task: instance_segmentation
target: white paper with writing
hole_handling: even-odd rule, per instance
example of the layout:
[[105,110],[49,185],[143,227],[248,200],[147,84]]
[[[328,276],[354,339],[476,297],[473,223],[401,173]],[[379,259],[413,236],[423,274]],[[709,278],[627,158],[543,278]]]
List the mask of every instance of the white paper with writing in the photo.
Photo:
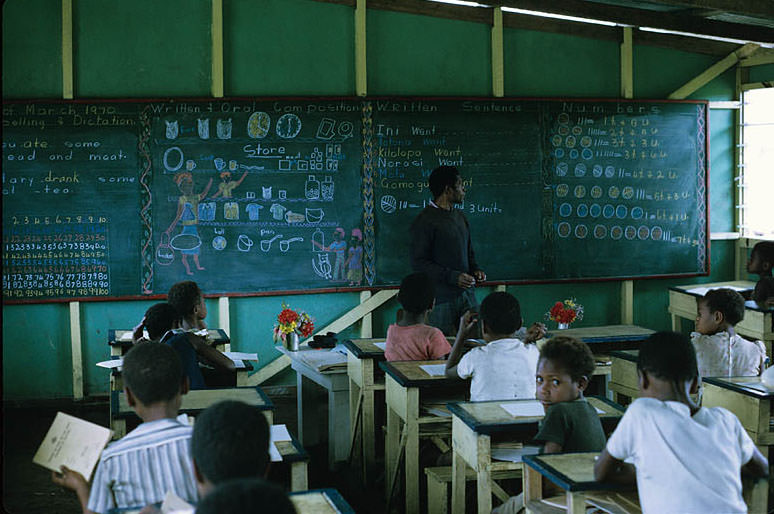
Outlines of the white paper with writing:
[[99,425],[62,413],[58,412],[48,432],[33,458],[33,462],[53,471],[60,472],[62,465],[80,473],[88,480],[97,462],[102,451],[111,438],[112,431]]

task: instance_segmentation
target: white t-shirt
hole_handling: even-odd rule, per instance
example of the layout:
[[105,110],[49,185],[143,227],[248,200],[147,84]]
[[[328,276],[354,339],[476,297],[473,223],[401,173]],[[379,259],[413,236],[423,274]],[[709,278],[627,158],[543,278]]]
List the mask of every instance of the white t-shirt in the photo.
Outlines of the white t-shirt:
[[536,344],[524,344],[520,339],[508,338],[490,342],[485,346],[472,349],[462,357],[457,367],[457,373],[462,378],[472,377],[471,390],[471,401],[526,399],[534,399],[536,391],[535,378],[539,353]]
[[611,456],[619,460],[630,459],[635,466],[640,503],[643,513],[699,514],[748,512],[742,497],[741,467],[751,459],[754,451],[754,444],[736,417],[730,412],[720,407],[702,408],[692,417],[688,406],[679,402],[640,398],[629,406],[615,431],[607,442],[607,450]]
[[760,341],[749,341],[736,334],[730,334],[727,330],[711,335],[706,335],[695,332],[691,333],[691,337],[697,356],[699,372],[702,377],[733,376],[755,376],[759,375],[766,358],[766,352],[765,345]]

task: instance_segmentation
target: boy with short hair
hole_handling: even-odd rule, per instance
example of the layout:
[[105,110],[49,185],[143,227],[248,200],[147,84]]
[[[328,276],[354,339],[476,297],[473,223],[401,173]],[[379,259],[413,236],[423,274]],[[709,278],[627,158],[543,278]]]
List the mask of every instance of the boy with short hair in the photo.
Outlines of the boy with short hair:
[[260,479],[253,478],[232,480],[220,484],[200,502],[196,509],[196,514],[237,514],[262,512],[276,514],[296,514],[296,509],[286,493],[278,486]]
[[200,357],[206,362],[212,365],[216,370],[233,373],[235,369],[234,363],[222,353],[208,344],[206,338],[195,334],[189,331],[206,328],[204,321],[207,311],[203,295],[195,281],[184,281],[173,284],[168,294],[168,302],[179,312],[181,319],[181,331],[168,338],[165,342],[174,348],[180,356],[184,371],[190,381],[190,387],[195,390],[207,388],[203,375],[198,363]]
[[[741,469],[755,476],[767,476],[768,463],[734,415],[722,407],[700,408],[694,404],[690,396],[698,391],[699,380],[696,357],[693,346],[686,336],[672,332],[657,332],[640,345],[638,367],[640,397],[632,402],[596,463],[594,471],[596,480],[612,480],[637,484],[642,512],[648,513],[723,512],[748,512],[742,497]],[[624,463],[624,459],[632,459],[634,466]]]
[[135,346],[124,356],[123,373],[127,402],[144,422],[120,440],[110,444],[101,454],[91,487],[81,474],[63,467],[61,474],[53,473],[52,478],[55,484],[75,490],[85,512],[105,513],[111,508],[135,507],[161,502],[169,490],[188,502],[197,502],[197,492],[192,465],[190,447],[192,427],[175,419],[183,396],[188,392],[188,383],[182,372],[180,361],[175,351],[165,344],[146,342]]
[[451,350],[451,345],[439,329],[426,324],[428,315],[432,311],[435,301],[434,286],[427,273],[419,272],[408,275],[402,280],[397,298],[403,308],[403,315],[396,324],[392,324],[388,327],[386,340],[385,357],[387,361],[425,360],[432,360],[439,359],[449,354]]
[[472,401],[524,399],[535,397],[535,383],[534,376],[539,354],[535,342],[545,335],[545,327],[539,323],[534,323],[521,339],[515,337],[515,332],[521,328],[522,319],[518,300],[507,292],[495,292],[485,297],[480,307],[481,332],[487,344],[473,349],[463,356],[462,354],[464,342],[473,331],[478,320],[477,316],[469,311],[462,316],[455,342],[446,364],[446,376],[453,378],[472,378],[470,394]]
[[754,246],[750,255],[747,265],[747,269],[748,273],[760,275],[753,291],[746,297],[765,307],[771,303],[774,304],[774,292],[771,288],[772,272],[774,268],[774,241],[761,241]]
[[733,327],[744,318],[744,300],[740,294],[730,289],[713,289],[697,300],[696,331],[690,335],[695,348],[700,376],[758,376],[762,370],[766,357],[766,349],[761,341],[751,342],[736,334]]
[[606,441],[603,429],[596,410],[584,399],[583,392],[588,385],[595,368],[593,353],[585,343],[570,337],[559,336],[550,339],[541,347],[536,376],[536,397],[544,405],[545,415],[535,441],[545,443],[543,453],[599,451],[603,449]]
[[216,485],[229,480],[241,478],[265,478],[270,462],[269,452],[270,436],[268,423],[263,413],[256,407],[237,401],[222,401],[208,408],[197,417],[191,441],[193,463],[199,495],[203,497],[209,494]]

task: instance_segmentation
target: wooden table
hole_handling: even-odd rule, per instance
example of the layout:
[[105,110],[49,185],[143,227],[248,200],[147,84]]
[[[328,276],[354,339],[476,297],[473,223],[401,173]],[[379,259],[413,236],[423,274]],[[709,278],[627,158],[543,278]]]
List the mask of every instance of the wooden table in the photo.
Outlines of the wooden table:
[[387,410],[387,428],[385,444],[385,472],[388,504],[392,496],[393,488],[397,480],[401,455],[405,453],[405,514],[414,514],[419,512],[420,503],[419,488],[419,448],[420,428],[432,427],[439,430],[439,434],[451,434],[451,417],[443,417],[431,415],[421,417],[421,406],[428,403],[439,404],[454,400],[463,400],[467,397],[469,389],[469,381],[429,375],[419,366],[429,364],[445,364],[444,359],[434,361],[414,361],[380,362],[379,367],[385,371],[386,402]]
[[[266,394],[258,387],[238,387],[236,388],[218,388],[190,391],[182,397],[182,402],[178,413],[184,413],[190,416],[195,416],[208,407],[220,401],[227,400],[236,400],[258,407],[263,412],[271,426],[273,419],[273,404]],[[112,391],[110,401],[110,417],[114,440],[126,435],[126,422],[128,418],[140,422],[139,418],[126,400],[126,394],[122,391]]]
[[[466,465],[471,467],[477,474],[477,490],[478,512],[488,514],[492,509],[492,492],[505,502],[509,495],[500,489],[491,479],[492,472],[502,470],[519,470],[523,467],[520,463],[491,461],[492,438],[505,436],[508,440],[519,441],[527,441],[533,439],[538,430],[538,423],[545,416],[519,416],[515,417],[505,410],[501,405],[516,405],[534,400],[511,400],[503,401],[465,402],[449,403],[448,408],[452,415],[452,435],[454,456],[452,486],[452,513],[461,514],[465,511],[465,477]],[[606,433],[613,430],[623,414],[623,409],[609,400],[599,397],[587,397],[589,404],[603,412],[599,414]]]
[[299,437],[302,443],[306,447],[316,444],[319,439],[318,427],[320,423],[313,411],[318,406],[312,394],[315,383],[327,391],[328,409],[328,426],[327,434],[329,467],[333,468],[336,462],[347,460],[349,448],[349,384],[346,365],[346,357],[341,354],[341,365],[325,370],[314,365],[315,353],[328,351],[310,349],[305,345],[301,345],[301,351],[291,351],[279,346],[275,348],[291,358],[291,366],[297,376],[297,410]]
[[637,370],[638,350],[609,351],[611,362],[611,375],[609,388],[613,394],[613,399],[616,403],[623,404],[622,395],[631,399],[637,398],[639,394],[638,377]]
[[707,407],[721,406],[727,409],[736,415],[754,442],[764,451],[766,447],[774,445],[774,390],[769,390],[761,382],[760,377],[709,377],[702,379],[704,387],[702,406]]
[[347,372],[349,381],[350,443],[350,452],[353,456],[358,455],[362,457],[362,467],[363,481],[368,484],[368,478],[374,470],[376,459],[376,428],[375,424],[376,412],[375,392],[385,390],[384,373],[374,364],[385,360],[384,350],[373,343],[385,343],[384,338],[350,340],[343,342],[348,351],[347,360]]
[[[727,287],[750,289],[755,288],[755,283],[748,281],[732,281],[703,284],[695,284],[669,287],[669,310],[672,320],[672,329],[680,332],[680,318],[695,320],[697,313],[697,301],[703,294],[689,291],[698,288],[713,289]],[[774,309],[763,309],[751,302],[745,302],[745,318],[734,327],[735,331],[741,335],[762,341],[766,344],[767,355],[772,358],[772,343],[774,339]]]
[[282,462],[290,465],[290,473],[291,491],[308,491],[308,465],[310,458],[308,454],[296,438],[291,434],[291,441],[275,441],[274,444],[282,457]]
[[[132,330],[118,329],[108,329],[108,345],[110,346],[111,356],[123,356],[132,346]],[[212,346],[222,352],[230,351],[230,339],[223,329],[208,329],[208,337],[211,341]]]
[[[616,491],[632,491],[634,488],[605,482],[594,481],[593,470],[595,458],[599,453],[566,453],[564,454],[529,455],[523,457],[524,467],[524,494],[527,513],[546,514],[562,513],[585,514],[587,496],[594,491],[616,495]],[[565,508],[554,507],[543,502],[542,478],[544,477],[565,491],[565,498],[556,498],[563,501]],[[641,512],[638,503],[630,501],[636,497],[630,495],[617,495],[616,503],[627,506],[627,512]]]
[[549,331],[547,337],[560,336],[575,337],[588,345],[594,354],[606,354],[613,350],[626,350],[639,348],[639,344],[653,334],[653,330],[634,325],[608,325],[602,326],[583,327]]
[[290,499],[299,514],[352,514],[356,513],[336,489],[319,489],[301,492],[294,492],[289,494]]

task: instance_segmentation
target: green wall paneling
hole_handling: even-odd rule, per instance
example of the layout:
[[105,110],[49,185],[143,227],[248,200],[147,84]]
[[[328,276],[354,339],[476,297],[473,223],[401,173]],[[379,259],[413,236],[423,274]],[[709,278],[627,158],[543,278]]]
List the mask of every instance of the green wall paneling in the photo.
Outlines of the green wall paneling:
[[720,59],[716,56],[703,55],[682,51],[642,45],[634,45],[633,52],[633,68],[634,94],[635,98],[665,98],[670,94]]
[[367,47],[368,95],[491,96],[491,52],[490,27],[483,24],[377,10],[367,10]]
[[710,185],[709,189],[710,201],[710,232],[724,232],[733,231],[734,215],[734,199],[736,187],[733,179],[734,147],[734,111],[729,109],[710,109]]
[[3,338],[3,400],[15,399],[58,398],[72,397],[72,358],[69,329],[69,304],[50,303],[34,305],[3,305],[2,332]]
[[61,0],[6,0],[2,6],[2,89],[4,98],[57,98],[62,96],[62,67],[61,52],[62,48],[61,15]]
[[749,82],[758,82],[767,81],[771,82],[774,81],[774,64],[768,64],[766,65],[754,66],[749,68]]
[[505,29],[503,34],[504,54],[505,96],[542,96],[603,97],[617,97],[619,93],[619,52],[617,43],[574,36],[525,30]]
[[224,58],[225,90],[227,96],[288,95],[354,95],[354,9],[344,5],[336,5],[306,0],[238,0],[224,3]]
[[75,97],[135,97],[208,96],[210,92],[211,60],[211,7],[209,1],[171,0],[142,0],[105,2],[100,0],[81,0],[75,2],[73,35],[74,41]]

